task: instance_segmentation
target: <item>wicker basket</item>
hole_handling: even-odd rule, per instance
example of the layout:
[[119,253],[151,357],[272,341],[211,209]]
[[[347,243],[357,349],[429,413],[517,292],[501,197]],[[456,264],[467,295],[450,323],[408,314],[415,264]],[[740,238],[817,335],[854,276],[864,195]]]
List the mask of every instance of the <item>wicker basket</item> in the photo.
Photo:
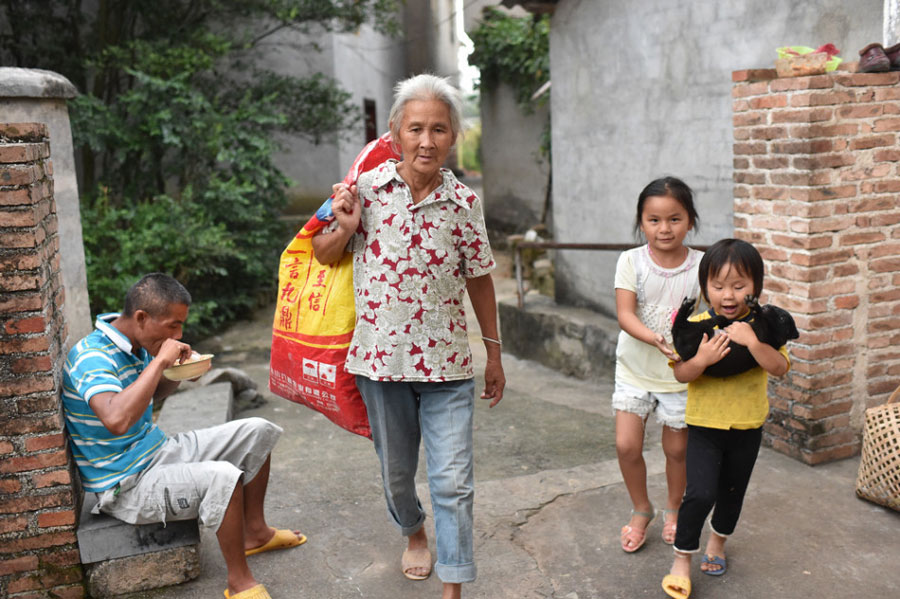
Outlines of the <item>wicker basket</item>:
[[860,497],[900,512],[900,402],[894,403],[900,396],[900,386],[891,395],[884,405],[867,409],[865,413],[865,423],[861,459],[856,485],[856,493]]

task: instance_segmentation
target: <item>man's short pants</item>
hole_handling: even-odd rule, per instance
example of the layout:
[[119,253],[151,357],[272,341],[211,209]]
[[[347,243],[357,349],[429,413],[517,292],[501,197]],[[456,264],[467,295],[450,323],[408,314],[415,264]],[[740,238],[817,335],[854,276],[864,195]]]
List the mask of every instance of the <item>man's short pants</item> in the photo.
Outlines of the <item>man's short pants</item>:
[[98,505],[93,509],[95,513],[102,512],[131,524],[144,524],[197,518],[201,525],[218,530],[236,485],[243,474],[243,485],[252,481],[262,467],[282,432],[282,428],[262,418],[238,419],[218,426],[177,434],[168,438],[144,470],[121,481],[117,486],[98,494]]

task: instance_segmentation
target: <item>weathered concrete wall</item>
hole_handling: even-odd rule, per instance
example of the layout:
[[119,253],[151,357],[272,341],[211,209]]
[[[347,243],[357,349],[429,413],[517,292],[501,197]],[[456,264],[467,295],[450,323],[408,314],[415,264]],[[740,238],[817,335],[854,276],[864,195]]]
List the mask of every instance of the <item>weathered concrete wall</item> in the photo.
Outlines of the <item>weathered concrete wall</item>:
[[415,2],[407,2],[405,8],[406,46],[406,71],[410,75],[428,72],[445,77],[450,77],[452,83],[457,84],[458,70],[457,53],[459,41],[456,32],[455,11],[454,0],[419,0]]
[[[835,0],[780,2],[773,0],[647,0],[640,2],[594,2],[560,0],[552,19],[551,35],[553,182],[554,238],[568,242],[631,242],[636,196],[651,179],[668,174],[682,177],[694,188],[702,224],[699,236],[687,240],[705,244],[733,233],[732,188],[731,72],[744,67],[772,67],[777,46],[791,44],[816,45],[832,41],[846,60],[857,60],[859,47],[882,38],[883,3],[879,0],[862,0],[851,3]],[[557,297],[562,302],[593,306],[608,313],[614,313],[613,275],[616,255],[561,251],[556,261]]]
[[54,172],[54,193],[58,218],[62,279],[65,290],[65,314],[68,324],[69,340],[64,343],[66,351],[77,340],[91,332],[92,326],[88,297],[82,231],[72,138],[66,101],[79,93],[70,82],[59,74],[43,70],[0,67],[0,123],[19,122],[45,123],[52,141],[52,160]]
[[481,148],[485,215],[489,227],[508,232],[522,232],[541,222],[549,179],[549,164],[540,154],[541,134],[549,116],[549,107],[543,107],[528,116],[518,107],[512,90],[508,85],[502,84],[490,90],[481,88],[481,108],[482,130]]

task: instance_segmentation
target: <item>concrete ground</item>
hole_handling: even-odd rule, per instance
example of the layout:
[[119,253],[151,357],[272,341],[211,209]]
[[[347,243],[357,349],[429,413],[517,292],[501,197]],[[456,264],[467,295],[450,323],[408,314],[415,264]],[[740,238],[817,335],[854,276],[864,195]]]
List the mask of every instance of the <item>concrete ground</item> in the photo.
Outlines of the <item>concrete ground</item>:
[[[630,506],[615,457],[613,421],[609,409],[613,373],[593,382],[568,378],[539,365],[503,355],[508,383],[504,400],[492,410],[479,400],[475,416],[476,499],[475,514],[477,581],[464,587],[465,598],[553,598],[560,599],[664,597],[659,583],[671,564],[672,550],[660,540],[661,521],[652,524],[645,547],[631,556],[619,548],[619,528],[627,522]],[[339,429],[318,413],[265,392],[265,403],[240,410],[236,417],[262,416],[282,425],[286,431],[274,452],[267,507],[270,524],[301,529],[310,539],[303,547],[250,557],[253,572],[275,598],[365,598],[440,597],[441,582],[435,577],[414,583],[400,575],[399,558],[405,542],[387,519],[377,459],[370,442]],[[753,599],[827,597],[897,598],[900,594],[900,515],[854,497],[857,458],[813,468],[764,448],[752,479],[739,529],[728,545],[729,571],[719,579],[701,575],[695,562],[692,597]],[[266,389],[271,311],[263,311],[255,322],[240,324],[202,348],[216,352],[215,365],[241,367]],[[222,597],[226,572],[213,534],[203,533],[201,577],[184,585],[133,595],[142,598],[196,599]],[[659,445],[660,429],[654,424],[648,427],[646,449],[651,497],[661,508],[665,497],[664,461]],[[477,364],[485,358],[476,330],[471,338]],[[512,292],[510,280],[499,279],[500,295]],[[419,494],[428,502],[424,483]]]

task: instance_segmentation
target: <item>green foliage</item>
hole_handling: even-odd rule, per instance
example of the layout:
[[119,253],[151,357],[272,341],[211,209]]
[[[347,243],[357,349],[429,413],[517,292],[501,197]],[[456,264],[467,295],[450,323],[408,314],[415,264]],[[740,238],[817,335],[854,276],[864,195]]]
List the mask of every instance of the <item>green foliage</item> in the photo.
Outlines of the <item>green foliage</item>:
[[126,289],[141,275],[151,271],[170,272],[186,285],[195,299],[190,321],[202,333],[243,315],[274,292],[278,256],[287,238],[277,218],[285,201],[286,179],[273,163],[275,133],[286,132],[318,142],[347,130],[360,116],[348,93],[322,74],[297,79],[258,68],[259,44],[280,30],[290,29],[311,34],[329,30],[351,31],[368,21],[384,32],[396,32],[399,0],[167,0],[84,3],[80,0],[8,0],[0,6],[0,63],[54,70],[68,77],[84,93],[69,106],[78,158],[82,218],[92,312],[120,309]]
[[[84,237],[88,278],[95,282],[91,289],[94,304],[112,309],[120,306],[126,291],[134,281],[133,274],[162,270],[171,273],[188,286],[194,296],[216,298],[201,291],[196,286],[207,287],[209,281],[220,280],[228,275],[229,266],[241,258],[233,239],[223,224],[215,222],[198,204],[191,202],[182,203],[164,195],[128,208],[117,208],[110,205],[107,196],[101,196],[97,201],[82,207],[82,217],[92,225],[84,228]],[[192,305],[191,320],[204,326],[215,324],[222,316],[217,313],[218,303],[215,299],[201,299]],[[118,252],[97,251],[118,246]]]
[[[502,81],[512,87],[519,105],[527,113],[534,110],[533,94],[550,79],[549,46],[550,16],[546,15],[520,18],[510,16],[494,8],[485,10],[483,21],[471,35],[475,50],[469,57],[469,63],[479,68],[481,76],[480,85],[489,89]],[[545,102],[546,94],[538,99],[538,103]]]
[[466,171],[481,172],[481,125],[477,124],[467,129],[459,145],[459,159],[461,167]]

